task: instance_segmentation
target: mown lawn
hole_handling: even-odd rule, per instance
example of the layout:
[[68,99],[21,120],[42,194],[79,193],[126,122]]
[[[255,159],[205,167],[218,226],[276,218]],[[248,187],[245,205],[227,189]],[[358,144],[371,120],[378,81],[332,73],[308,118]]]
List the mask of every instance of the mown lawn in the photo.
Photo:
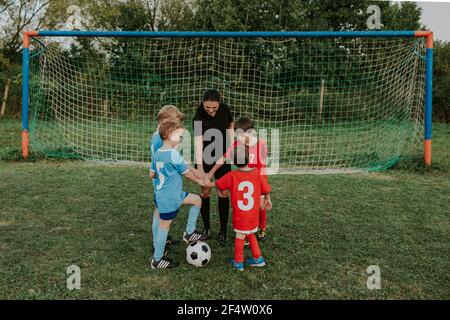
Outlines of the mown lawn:
[[[0,162],[0,299],[77,299],[81,298],[108,299],[134,298],[157,299],[360,299],[449,299],[450,219],[450,125],[434,125],[434,164],[432,168],[423,168],[418,159],[410,159],[383,173],[339,175],[272,176],[274,210],[269,215],[270,240],[261,246],[269,264],[263,269],[247,269],[242,273],[235,272],[226,263],[233,253],[232,245],[222,248],[215,239],[208,242],[213,251],[212,261],[205,268],[194,268],[184,261],[184,244],[177,245],[175,257],[183,263],[175,270],[151,271],[147,262],[151,252],[151,212],[153,208],[148,196],[152,189],[145,166],[101,165],[80,161],[32,158],[30,162],[17,161],[20,123],[14,120],[1,120],[0,125],[0,158],[8,159]],[[81,290],[69,291],[66,286],[66,268],[73,264],[81,267]],[[366,286],[367,275],[366,270],[369,265],[377,265],[381,268],[382,290],[368,290]],[[184,208],[170,233],[180,238],[186,219],[187,208]],[[215,202],[213,208],[213,231],[217,232],[218,219]],[[195,191],[196,187],[187,182],[186,190]]]

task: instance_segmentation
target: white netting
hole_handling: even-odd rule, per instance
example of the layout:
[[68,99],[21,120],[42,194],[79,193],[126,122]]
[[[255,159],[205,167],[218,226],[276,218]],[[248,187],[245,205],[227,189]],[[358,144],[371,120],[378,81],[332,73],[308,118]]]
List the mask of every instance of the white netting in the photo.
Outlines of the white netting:
[[[422,38],[285,38],[281,39],[139,38],[90,39],[94,41],[89,50],[68,50],[55,43],[35,44],[31,60],[30,97],[31,121],[31,148],[56,156],[75,157],[100,161],[125,161],[146,163],[149,159],[148,139],[155,129],[157,112],[164,104],[176,104],[187,116],[186,128],[192,130],[192,117],[206,88],[214,88],[220,91],[224,101],[229,104],[235,118],[246,116],[253,119],[259,129],[267,129],[271,161],[278,160],[280,172],[300,173],[321,172],[347,172],[384,169],[392,165],[403,155],[411,151],[423,128],[424,82],[425,77],[424,42]],[[273,129],[278,129],[279,142],[278,153],[274,142],[270,139]]]

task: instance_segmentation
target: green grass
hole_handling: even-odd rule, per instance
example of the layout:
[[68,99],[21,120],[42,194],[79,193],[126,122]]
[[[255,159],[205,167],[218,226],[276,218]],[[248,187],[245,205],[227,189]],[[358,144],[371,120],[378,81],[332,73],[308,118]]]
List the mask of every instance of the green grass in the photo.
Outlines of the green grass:
[[[392,169],[382,173],[342,175],[275,176],[270,178],[273,189],[274,210],[269,215],[270,240],[260,246],[269,264],[264,268],[234,272],[227,264],[233,253],[233,246],[221,248],[215,240],[208,241],[213,251],[212,260],[205,268],[195,268],[184,262],[184,244],[177,245],[175,257],[183,263],[175,270],[151,271],[147,265],[151,244],[150,197],[151,187],[145,166],[101,165],[81,161],[48,159],[35,154],[30,162],[19,161],[20,122],[12,119],[0,121],[0,158],[6,160],[0,161],[0,299],[23,298],[27,299],[130,298],[163,299],[379,299],[449,299],[450,185],[450,125],[435,124],[434,129],[433,150],[434,166],[425,169],[419,159],[408,158]],[[81,269],[81,290],[69,291],[66,287],[66,267],[76,263]],[[368,265],[380,265],[383,289],[370,291],[366,287]],[[179,238],[186,220],[187,209],[183,208],[171,232]],[[218,219],[215,201],[212,206],[213,231],[217,232]],[[187,182],[186,190],[196,192],[198,188]]]

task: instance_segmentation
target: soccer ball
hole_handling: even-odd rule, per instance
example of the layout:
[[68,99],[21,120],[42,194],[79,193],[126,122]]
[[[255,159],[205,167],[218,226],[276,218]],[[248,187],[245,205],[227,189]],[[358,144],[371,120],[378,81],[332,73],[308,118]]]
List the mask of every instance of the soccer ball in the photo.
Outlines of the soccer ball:
[[207,243],[202,241],[195,241],[187,246],[186,253],[186,258],[188,263],[193,265],[197,267],[201,267],[204,266],[210,261],[211,257],[211,250]]

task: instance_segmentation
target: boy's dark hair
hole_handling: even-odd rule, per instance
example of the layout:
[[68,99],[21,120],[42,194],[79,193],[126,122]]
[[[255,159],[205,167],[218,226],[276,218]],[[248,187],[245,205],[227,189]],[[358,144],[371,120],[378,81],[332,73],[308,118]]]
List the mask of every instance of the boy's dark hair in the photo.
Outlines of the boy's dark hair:
[[243,117],[239,118],[235,125],[235,130],[240,129],[244,131],[245,132],[250,129],[254,129],[254,123],[250,118],[246,117]]
[[183,128],[183,126],[178,120],[169,118],[169,119],[164,120],[161,124],[159,129],[159,133],[162,139],[163,140],[164,140],[168,139],[171,133],[180,128]]
[[217,90],[213,89],[207,89],[204,93],[202,102],[209,101],[215,101],[220,103],[221,99],[220,97],[220,93]]
[[234,148],[232,152],[232,156],[233,164],[238,167],[244,167],[248,165],[249,161],[249,151],[247,146],[239,145]]

